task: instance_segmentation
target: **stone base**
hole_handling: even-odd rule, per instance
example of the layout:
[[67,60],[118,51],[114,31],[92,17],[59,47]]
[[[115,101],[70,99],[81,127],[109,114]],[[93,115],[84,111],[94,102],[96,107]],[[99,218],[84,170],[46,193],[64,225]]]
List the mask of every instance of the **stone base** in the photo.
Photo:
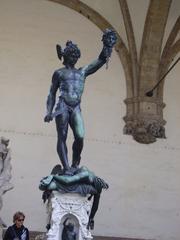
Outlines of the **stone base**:
[[89,215],[91,210],[92,204],[92,202],[88,200],[88,196],[84,197],[78,194],[72,193],[62,194],[56,191],[53,191],[50,198],[47,206],[49,219],[48,220],[48,224],[50,224],[50,228],[48,232],[47,233],[47,239],[50,240],[61,240],[62,238],[62,234],[66,218],[69,221],[74,224],[74,231],[76,235],[76,239],[79,240],[83,240],[92,239],[92,236],[90,232],[87,228],[88,223],[89,219]]

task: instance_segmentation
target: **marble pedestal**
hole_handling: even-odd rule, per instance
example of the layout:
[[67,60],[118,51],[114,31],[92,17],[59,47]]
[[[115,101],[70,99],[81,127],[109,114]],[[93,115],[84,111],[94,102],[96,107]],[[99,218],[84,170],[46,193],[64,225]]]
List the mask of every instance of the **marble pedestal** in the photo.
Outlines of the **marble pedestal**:
[[49,222],[51,227],[47,233],[47,240],[61,240],[62,236],[62,232],[64,227],[63,224],[66,218],[71,219],[72,223],[73,222],[76,234],[76,240],[85,240],[92,239],[92,236],[90,232],[87,228],[87,225],[89,220],[89,216],[91,209],[92,205],[92,201],[88,201],[88,196],[84,197],[78,194],[74,193],[68,193],[62,194],[57,191],[53,191],[50,198],[47,206],[48,214],[49,217],[48,222]]

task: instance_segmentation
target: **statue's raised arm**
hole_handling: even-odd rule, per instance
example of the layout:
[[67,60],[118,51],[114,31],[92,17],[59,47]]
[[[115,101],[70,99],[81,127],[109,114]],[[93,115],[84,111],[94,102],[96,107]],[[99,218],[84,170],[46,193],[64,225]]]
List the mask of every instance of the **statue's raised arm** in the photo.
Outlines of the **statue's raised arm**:
[[109,59],[111,56],[112,50],[115,44],[116,44],[117,38],[116,33],[114,30],[110,29],[106,29],[103,34],[102,39],[103,44],[103,48],[98,58],[90,64],[83,67],[82,70],[83,71],[85,76],[87,76],[94,73],[106,63],[106,69],[108,66]]

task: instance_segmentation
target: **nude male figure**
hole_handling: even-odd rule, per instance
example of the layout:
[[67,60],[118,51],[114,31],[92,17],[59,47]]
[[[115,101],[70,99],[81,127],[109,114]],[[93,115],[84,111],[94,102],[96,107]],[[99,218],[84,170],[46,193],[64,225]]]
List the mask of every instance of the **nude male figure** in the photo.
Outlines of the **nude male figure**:
[[[112,49],[115,43],[117,38],[115,32],[112,30],[107,29],[104,33],[102,40],[103,42],[103,48],[98,58],[90,64],[80,68],[79,69],[75,68],[75,63],[76,64],[81,55],[80,51],[76,44],[72,43],[71,41],[67,41],[64,51],[62,51],[61,47],[57,44],[57,51],[59,59],[63,58],[63,63],[65,67],[59,69],[55,71],[52,78],[52,82],[49,93],[47,101],[47,113],[44,119],[45,122],[50,122],[54,117],[56,122],[57,135],[58,139],[57,144],[57,151],[64,170],[64,174],[70,174],[79,166],[81,157],[81,153],[83,148],[84,132],[84,125],[80,107],[81,99],[84,90],[85,80],[89,75],[94,73],[104,65],[108,60],[111,55]],[[68,160],[67,147],[66,142],[68,131],[68,126],[70,126],[73,132],[74,140],[72,148],[73,152],[72,161],[71,167]],[[58,88],[60,94],[54,113],[53,110],[56,99],[56,95]]]

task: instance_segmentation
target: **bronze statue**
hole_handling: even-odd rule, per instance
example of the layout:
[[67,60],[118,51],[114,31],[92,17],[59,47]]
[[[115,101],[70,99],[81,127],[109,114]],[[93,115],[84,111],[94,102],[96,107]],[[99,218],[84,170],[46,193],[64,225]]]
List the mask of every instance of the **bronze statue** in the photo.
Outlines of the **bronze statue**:
[[96,176],[92,171],[88,170],[88,168],[84,167],[78,168],[73,176],[59,174],[57,173],[61,171],[60,166],[61,165],[58,165],[53,168],[51,175],[48,176],[43,178],[40,182],[39,189],[43,191],[44,191],[42,196],[44,203],[50,196],[52,191],[58,191],[62,193],[78,193],[83,196],[90,194],[89,201],[93,196],[93,202],[91,210],[89,217],[88,229],[93,229],[94,227],[94,217],[98,209],[102,189],[108,189],[108,184],[101,178]]
[[[80,193],[81,195],[101,193],[102,189],[107,189],[108,185],[104,180],[99,177],[98,177],[91,171],[87,168],[83,166],[83,167],[77,169],[74,175],[71,176],[59,174],[52,174],[43,178],[40,182],[39,189],[43,191],[49,190],[50,191],[56,190],[57,191],[64,192],[64,191]],[[72,189],[70,188],[73,187]]]
[[[73,175],[75,170],[77,169],[80,163],[82,148],[83,150],[84,131],[84,127],[83,120],[80,107],[81,99],[84,90],[85,80],[89,75],[94,73],[106,63],[107,64],[112,52],[112,49],[117,39],[115,32],[113,30],[107,29],[104,33],[102,38],[103,44],[103,48],[98,58],[90,64],[85,66],[78,69],[75,68],[75,64],[76,64],[81,55],[80,51],[76,44],[72,43],[71,41],[67,41],[66,46],[64,50],[58,45],[56,47],[58,56],[61,61],[63,56],[63,64],[66,66],[55,71],[52,78],[52,82],[49,93],[47,101],[47,113],[44,119],[45,122],[49,122],[55,117],[56,124],[58,141],[57,142],[57,151],[61,162],[63,166],[64,174]],[[68,126],[70,126],[73,132],[74,136],[74,142],[72,147],[73,151],[72,162],[71,167],[68,160],[66,141],[68,132]],[[60,93],[58,102],[54,112],[53,111],[56,100],[56,93],[58,89]]]
[[67,224],[68,218],[64,221],[63,225],[64,227],[62,233],[62,238],[60,239],[65,240],[75,240],[77,239],[75,230],[74,229],[74,224],[70,222],[69,221]]

